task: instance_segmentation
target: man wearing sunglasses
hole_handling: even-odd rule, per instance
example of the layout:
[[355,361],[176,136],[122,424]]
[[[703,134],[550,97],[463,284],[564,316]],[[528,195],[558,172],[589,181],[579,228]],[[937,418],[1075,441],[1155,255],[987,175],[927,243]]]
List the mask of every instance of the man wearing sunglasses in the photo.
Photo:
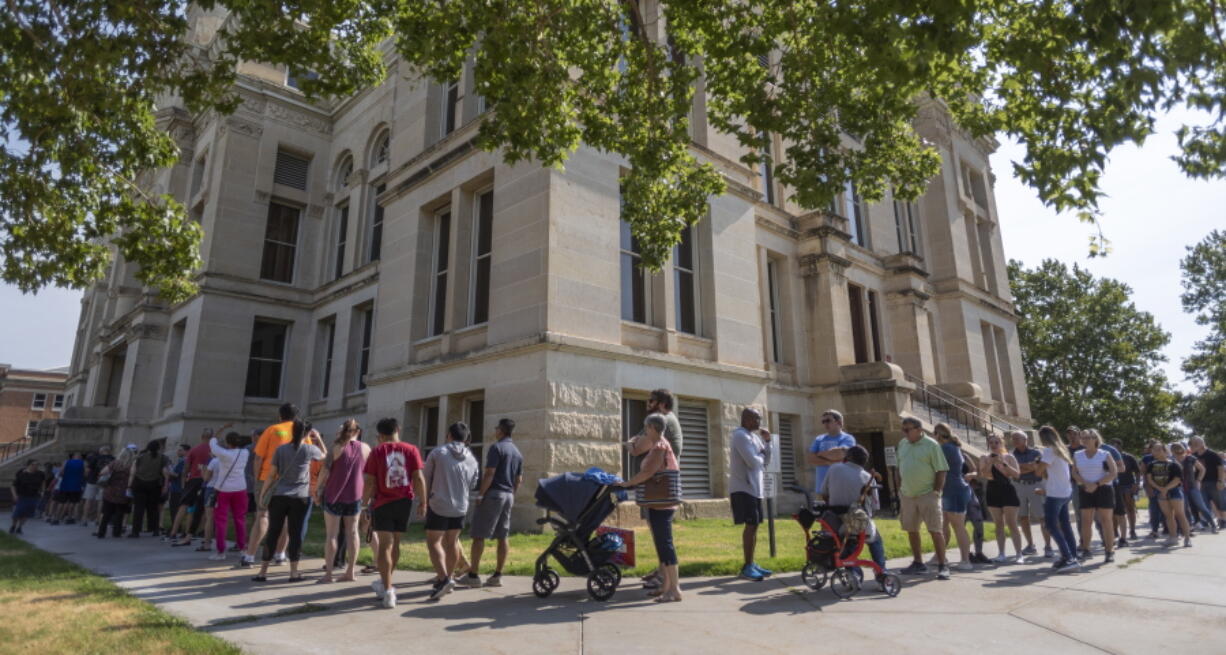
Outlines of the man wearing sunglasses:
[[853,436],[843,431],[843,416],[838,410],[830,409],[822,413],[821,422],[827,433],[816,437],[806,453],[806,463],[810,466],[814,467],[815,493],[821,492],[823,482],[831,466],[843,462],[848,450],[856,445],[856,441]]

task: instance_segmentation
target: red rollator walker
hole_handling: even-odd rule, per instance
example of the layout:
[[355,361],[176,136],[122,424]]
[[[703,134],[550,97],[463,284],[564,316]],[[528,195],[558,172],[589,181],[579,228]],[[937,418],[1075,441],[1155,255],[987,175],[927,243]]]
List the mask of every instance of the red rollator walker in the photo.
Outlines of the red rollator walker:
[[[860,558],[870,536],[871,523],[863,509],[854,506],[841,513],[835,511],[823,501],[816,501],[806,489],[793,485],[788,490],[804,495],[806,504],[792,517],[800,524],[806,535],[806,563],[801,572],[802,581],[812,590],[818,591],[829,582],[831,591],[841,599],[850,598],[862,588],[864,576],[862,568],[867,567],[873,571],[881,591],[890,597],[896,597],[901,591],[901,580],[897,574],[885,572],[875,561]],[[861,507],[870,487],[866,486],[860,498]]]

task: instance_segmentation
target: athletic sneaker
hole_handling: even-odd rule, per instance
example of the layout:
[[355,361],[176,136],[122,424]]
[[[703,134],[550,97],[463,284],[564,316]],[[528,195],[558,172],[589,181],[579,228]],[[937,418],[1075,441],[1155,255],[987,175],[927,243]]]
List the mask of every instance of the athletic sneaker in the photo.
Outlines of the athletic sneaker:
[[1133,540],[1137,540],[1138,536],[1135,530],[1130,530],[1129,538]]
[[240,557],[239,567],[244,568],[251,568],[254,564],[254,557],[245,554]]
[[1190,538],[1185,538],[1183,544],[1185,548],[1190,547],[1192,546],[1192,542]]
[[995,563],[1001,564],[1010,562],[1012,559],[1003,552],[991,560],[994,564]]
[[957,564],[953,566],[953,569],[962,572],[971,572],[975,570],[972,562],[968,560],[962,560]]
[[1117,539],[1116,547],[1121,548],[1128,547],[1129,545],[1128,541],[1124,538]]
[[951,577],[950,569],[947,565],[941,564],[938,568],[936,576],[938,580],[949,580]]
[[987,565],[992,565],[992,560],[982,553],[973,553],[971,562],[975,563]]
[[756,562],[751,564],[755,571],[764,577],[768,577],[772,575],[773,571],[762,567],[756,564]]
[[1059,558],[1051,567],[1052,571],[1057,571],[1068,563],[1070,561],[1063,558]]
[[[384,599],[386,595],[386,590],[380,578],[376,578],[370,585],[375,594],[378,599]],[[394,589],[393,594],[394,596]]]
[[1167,546],[1174,546],[1179,544],[1179,541],[1177,537],[1169,537],[1164,540],[1162,545]]
[[395,589],[385,591],[387,592],[381,596],[383,608],[394,609],[396,606],[396,601],[397,599]]
[[288,562],[287,554],[283,553],[276,553],[271,563],[273,565],[282,565]]
[[1052,547],[1048,546],[1044,548],[1044,559],[1051,559],[1055,558],[1055,552]]
[[226,557],[225,553],[214,553],[208,557],[209,560],[214,561],[225,561]]
[[1068,573],[1077,571],[1081,569],[1081,563],[1074,559],[1067,562],[1063,563],[1061,567],[1057,569],[1057,573]]
[[1024,556],[1023,555],[1019,555],[1014,559],[1014,563],[1021,565],[1026,564],[1026,560]]
[[458,581],[462,585],[468,588],[478,588],[482,587],[482,582],[480,576],[474,573],[470,572]]
[[1091,552],[1083,549],[1078,552],[1078,560],[1083,561],[1090,559],[1092,556]]
[[914,561],[909,565],[898,572],[904,575],[918,575],[925,574],[929,571],[927,565],[919,561]]
[[435,585],[429,599],[431,601],[436,601],[448,594],[454,589],[455,583],[453,579],[447,577],[447,579]]
[[484,586],[493,587],[500,587],[503,585],[501,581],[502,575],[500,572],[495,572],[485,581]]
[[1114,562],[1114,553],[1107,553],[1104,558],[1104,564],[1110,564]]
[[1037,550],[1035,546],[1029,545],[1022,550],[1021,554],[1026,556],[1035,555],[1037,554]]
[[752,564],[746,564],[739,573],[739,577],[745,579],[753,581],[761,581],[765,579],[765,577],[756,571]]

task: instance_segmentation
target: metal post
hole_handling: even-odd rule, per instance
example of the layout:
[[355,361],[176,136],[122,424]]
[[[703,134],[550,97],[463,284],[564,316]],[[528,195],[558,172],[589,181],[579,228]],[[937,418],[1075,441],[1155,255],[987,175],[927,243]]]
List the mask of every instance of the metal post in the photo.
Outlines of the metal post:
[[774,498],[769,496],[766,500],[767,510],[770,556],[771,558],[775,558],[777,555],[776,543]]

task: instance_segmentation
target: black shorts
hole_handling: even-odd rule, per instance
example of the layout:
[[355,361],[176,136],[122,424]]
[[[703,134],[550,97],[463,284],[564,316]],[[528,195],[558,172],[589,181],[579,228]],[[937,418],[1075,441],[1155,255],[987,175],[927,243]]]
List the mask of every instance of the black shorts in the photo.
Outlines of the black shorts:
[[1126,505],[1127,485],[1119,484],[1113,485],[1114,493],[1114,514],[1118,516],[1126,515]]
[[408,528],[413,502],[409,499],[400,499],[383,504],[374,508],[371,513],[371,522],[373,530],[377,532],[404,532]]
[[182,493],[180,499],[180,505],[188,507],[200,507],[202,498],[201,493],[204,482],[202,478],[194,478],[184,482]]
[[998,483],[995,481],[990,481],[986,487],[986,505],[990,508],[997,508],[1020,507],[1020,502],[1015,488],[1009,483]]
[[1098,486],[1093,493],[1088,493],[1083,489],[1078,490],[1080,501],[1080,507],[1082,510],[1089,509],[1114,509],[1115,502],[1115,494],[1113,485]]
[[80,490],[75,491],[56,491],[54,497],[55,502],[62,503],[71,504],[80,502],[83,494],[84,493]]
[[464,516],[451,517],[441,516],[428,509],[424,527],[428,531],[438,531],[461,530],[463,527]]
[[762,500],[746,492],[732,492],[730,498],[733,520],[734,524],[738,525],[742,524],[757,525],[763,522]]

